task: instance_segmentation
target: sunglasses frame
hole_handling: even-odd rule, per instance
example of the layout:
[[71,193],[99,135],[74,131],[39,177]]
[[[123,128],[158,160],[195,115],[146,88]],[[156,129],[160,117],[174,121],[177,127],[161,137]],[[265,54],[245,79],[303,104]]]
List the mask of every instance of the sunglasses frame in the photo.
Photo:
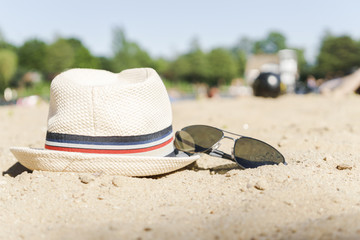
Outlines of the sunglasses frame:
[[[237,141],[243,138],[250,139],[257,141],[268,146],[269,146],[274,149],[279,153],[283,160],[282,163],[286,165],[285,159],[283,155],[276,149],[267,143],[257,139],[230,132],[222,129],[211,126],[205,125],[192,125],[185,127],[175,133],[175,139],[174,144],[175,146],[176,139],[180,132],[186,130],[187,128],[198,127],[196,126],[211,128],[220,131],[222,134],[221,138],[209,148],[203,151],[199,151],[187,152],[192,154],[199,153],[205,153],[211,156],[222,158],[233,161],[234,162],[238,164],[242,169],[247,169],[242,164],[238,162],[235,156],[235,146]],[[220,147],[220,143],[224,138],[228,139],[233,140],[234,144],[230,155],[220,150],[218,150],[218,147]],[[230,134],[236,136],[238,136],[238,138],[234,138],[229,136],[226,136],[225,133]],[[257,166],[266,165],[264,164],[260,164]],[[273,163],[271,164],[275,164],[277,163]]]

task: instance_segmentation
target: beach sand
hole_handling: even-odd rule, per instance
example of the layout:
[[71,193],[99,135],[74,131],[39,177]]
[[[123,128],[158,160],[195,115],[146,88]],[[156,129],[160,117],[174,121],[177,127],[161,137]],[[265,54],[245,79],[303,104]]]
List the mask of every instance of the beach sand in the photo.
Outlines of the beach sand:
[[[48,106],[45,102],[34,107],[20,107],[10,106],[0,107],[0,170],[4,173],[0,178],[0,239],[289,239],[360,239],[360,97],[354,95],[342,98],[334,98],[315,95],[288,95],[273,99],[248,97],[236,99],[204,99],[192,101],[173,102],[173,126],[175,131],[192,124],[206,124],[244,135],[260,139],[276,147],[285,157],[288,165],[264,166],[254,169],[242,170],[229,161],[204,155],[194,164],[175,172],[161,176],[149,178],[97,175],[85,173],[60,173],[36,171],[29,173],[21,167],[9,150],[11,146],[43,147],[46,128]],[[222,150],[230,152],[232,141],[223,139]]]

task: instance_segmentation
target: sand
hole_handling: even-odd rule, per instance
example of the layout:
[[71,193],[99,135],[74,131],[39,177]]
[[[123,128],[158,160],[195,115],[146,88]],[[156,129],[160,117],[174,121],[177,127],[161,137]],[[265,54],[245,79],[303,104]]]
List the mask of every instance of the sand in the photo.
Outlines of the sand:
[[[0,107],[0,170],[4,173],[0,178],[0,239],[288,239],[360,239],[360,97],[353,95],[341,99],[314,95],[301,96],[289,95],[274,99],[253,98],[227,99],[206,99],[173,103],[174,130],[193,124],[207,124],[263,140],[277,148],[285,157],[288,165],[264,166],[254,169],[241,170],[234,164],[228,161],[204,155],[194,164],[184,169],[163,176],[148,178],[136,178],[117,176],[96,175],[85,173],[60,173],[36,171],[29,173],[23,169],[9,151],[9,146],[22,146],[43,147],[48,107],[46,102],[34,107]],[[230,151],[232,142],[225,139],[221,150]]]

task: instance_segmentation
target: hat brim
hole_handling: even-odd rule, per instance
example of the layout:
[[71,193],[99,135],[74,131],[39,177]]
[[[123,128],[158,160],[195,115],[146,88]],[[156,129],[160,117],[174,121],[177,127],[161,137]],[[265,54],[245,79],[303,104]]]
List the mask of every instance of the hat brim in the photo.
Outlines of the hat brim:
[[36,170],[60,172],[78,172],[99,173],[103,173],[111,175],[138,176],[150,176],[168,173],[184,167],[195,161],[199,158],[199,155],[195,155],[189,156],[183,153],[178,154],[173,157],[157,157],[137,156],[113,154],[96,154],[58,151],[43,149],[23,147],[12,147],[10,150],[22,165],[32,170]]

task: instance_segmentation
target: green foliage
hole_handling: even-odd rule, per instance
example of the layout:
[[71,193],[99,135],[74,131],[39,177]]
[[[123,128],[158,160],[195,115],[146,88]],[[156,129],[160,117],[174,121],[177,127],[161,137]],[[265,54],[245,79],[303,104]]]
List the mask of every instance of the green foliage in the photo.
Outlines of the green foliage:
[[18,50],[19,64],[19,66],[23,69],[29,71],[36,71],[43,72],[46,70],[45,67],[45,60],[44,56],[46,55],[46,44],[42,41],[35,39],[34,39],[26,41]]
[[41,81],[39,82],[34,84],[28,87],[19,89],[18,93],[18,97],[24,97],[34,95],[38,95],[45,99],[49,99],[50,94],[49,89],[50,91],[50,82],[48,81]]
[[317,63],[314,71],[317,76],[320,77],[330,78],[344,75],[349,73],[355,68],[360,66],[360,44],[352,39],[348,36],[343,36],[337,37],[330,35],[325,36],[323,40],[321,45],[320,52],[317,58]]
[[86,47],[82,43],[80,40],[73,38],[66,39],[62,38],[58,38],[53,44],[47,46],[45,50],[45,55],[44,64],[45,68],[44,72],[52,76],[70,68],[100,68],[105,61],[102,62],[101,59],[94,57]]
[[231,54],[232,54],[235,61],[236,67],[236,76],[243,77],[245,73],[245,71],[247,60],[247,55],[245,51],[239,48],[234,48],[231,50]]
[[0,49],[6,49],[11,50],[15,52],[16,52],[17,48],[13,45],[5,41],[5,38],[1,31],[0,32]]
[[179,56],[176,60],[171,63],[169,71],[167,73],[168,78],[172,80],[173,81],[177,81],[180,79],[186,79],[189,74],[190,74],[191,68],[190,63],[187,59],[185,55],[181,56]]
[[270,32],[266,38],[262,40],[255,42],[253,51],[255,54],[266,53],[271,54],[276,53],[280,50],[287,48],[286,42],[286,38],[283,34],[279,32],[273,31],[274,32]]
[[221,48],[216,48],[211,51],[207,56],[208,62],[209,75],[209,79],[207,82],[210,86],[214,86],[220,84],[218,83],[225,84],[229,84],[232,79],[236,76],[237,72],[237,67],[236,63],[234,59],[228,50]]
[[245,55],[249,55],[253,53],[254,46],[255,42],[251,39],[247,37],[242,37],[238,42],[233,49],[233,51],[240,51],[244,53]]
[[[174,86],[189,89],[192,83],[204,83],[210,86],[229,83],[231,79],[244,76],[246,62],[248,54],[268,53],[273,54],[287,47],[286,38],[282,33],[276,31],[270,32],[262,39],[254,40],[244,37],[240,39],[236,45],[231,48],[216,48],[205,52],[201,48],[199,41],[195,38],[191,41],[188,52],[181,54],[171,61],[163,58],[153,58],[137,43],[128,39],[123,29],[117,27],[113,33],[113,57],[95,57],[77,38],[59,38],[50,44],[37,39],[30,39],[18,48],[6,41],[0,32],[0,91],[10,85],[16,87],[25,74],[29,71],[37,71],[42,75],[51,78],[55,75],[69,68],[98,68],[116,72],[135,67],[153,67],[166,79],[167,86]],[[316,77],[330,78],[350,73],[355,68],[360,66],[360,42],[348,36],[334,36],[328,33],[322,40],[319,54],[315,66],[309,66],[304,56],[304,49],[296,49],[299,69],[301,79],[306,79],[307,75],[312,74]],[[48,82],[42,83],[26,84],[31,87],[24,94],[46,91]],[[17,56],[19,61],[19,67],[17,67]]]
[[184,55],[179,56],[170,66],[170,70],[175,80],[184,80],[191,83],[206,82],[209,76],[209,72],[207,58],[204,52],[200,49],[193,49],[192,51]]
[[305,50],[304,49],[300,49],[294,48],[292,49],[296,51],[297,58],[298,68],[300,75],[300,77],[299,75],[301,81],[305,81],[308,76],[310,73],[310,67],[307,62],[304,54]]
[[45,64],[46,70],[48,74],[53,75],[61,72],[71,67],[74,63],[74,53],[73,49],[71,45],[66,39],[60,38],[52,44],[47,47],[46,52],[46,60]]
[[195,50],[185,55],[185,59],[188,61],[189,71],[185,76],[185,80],[186,79],[190,82],[204,82],[208,76],[209,73],[207,60],[206,56],[201,49],[195,49]]
[[166,74],[170,66],[169,60],[168,62],[167,60],[163,58],[159,58],[159,59],[154,60],[154,66],[153,66],[154,68],[159,74],[164,75]]
[[71,39],[66,39],[67,43],[71,46],[73,53],[73,64],[69,67],[74,68],[99,68],[100,66],[100,61],[90,53],[90,51],[84,46],[80,40],[73,38],[69,38]]
[[175,81],[168,81],[170,80],[166,79],[167,78],[163,79],[164,84],[167,89],[175,89],[183,93],[193,93],[194,91],[194,89],[193,84],[190,83],[186,81],[179,81],[173,82]]
[[98,57],[97,60],[99,63],[99,68],[105,70],[112,71],[112,63],[111,59],[104,57]]
[[8,87],[9,83],[11,79],[15,73],[17,68],[17,61],[18,61],[16,53],[11,50],[7,49],[0,49],[0,94],[2,94],[5,88]]
[[190,43],[190,49],[188,53],[181,55],[170,64],[169,69],[166,76],[170,79],[174,81],[186,81],[190,83],[206,82],[209,76],[209,72],[207,58],[206,54],[201,50],[200,44],[197,38],[194,38]]
[[242,50],[236,49],[233,51],[223,48],[216,48],[207,53],[202,52],[199,42],[195,40],[191,42],[190,52],[180,56],[171,63],[166,72],[165,75],[170,80],[175,82],[184,81],[191,83],[205,83],[212,87],[220,84],[228,84],[233,78],[242,74],[245,68],[246,56]]
[[129,41],[126,37],[124,30],[117,27],[114,31],[113,43],[113,47],[115,55],[112,60],[112,67],[113,71],[118,72],[125,69],[140,67],[152,67],[154,64],[151,58],[146,51],[141,48],[136,42]]

